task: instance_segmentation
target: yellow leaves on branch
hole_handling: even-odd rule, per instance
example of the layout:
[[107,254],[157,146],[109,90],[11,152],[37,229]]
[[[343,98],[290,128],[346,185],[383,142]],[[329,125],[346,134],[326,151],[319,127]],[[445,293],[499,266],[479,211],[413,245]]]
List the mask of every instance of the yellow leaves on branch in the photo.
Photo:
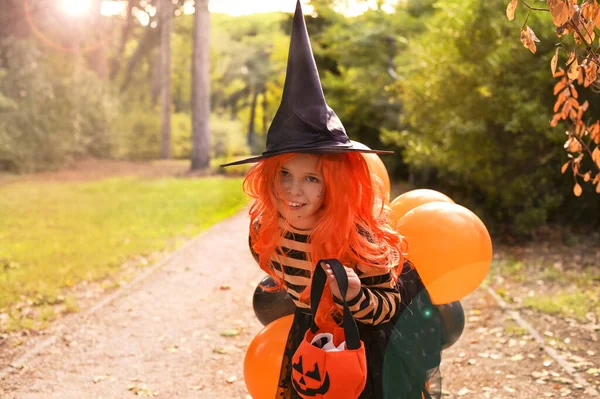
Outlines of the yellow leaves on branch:
[[600,4],[599,6],[595,0],[594,3],[590,2],[585,2],[587,3],[582,4],[580,12],[581,16],[582,16],[593,24],[592,31],[594,26],[600,30]]
[[547,0],[547,1],[552,17],[555,26],[560,27],[572,18],[575,12],[575,7],[577,4],[577,0]]
[[515,12],[518,4],[518,0],[511,0],[507,7],[506,14],[509,21],[510,21],[514,20]]
[[536,52],[536,47],[535,42],[539,42],[539,40],[536,36],[532,29],[528,26],[525,27],[527,28],[521,28],[521,34],[520,38],[522,43],[523,43],[524,47],[528,48],[531,52],[535,54]]
[[[563,144],[570,160],[561,166],[562,175],[571,167],[575,181],[573,192],[575,196],[580,196],[583,192],[580,182],[596,185],[596,192],[600,194],[600,120],[589,125],[582,119],[589,106],[588,100],[579,105],[579,94],[575,86],[576,82],[579,86],[596,88],[600,87],[600,77],[598,71],[600,59],[593,47],[596,36],[595,28],[600,29],[600,0],[546,0],[558,37],[573,34],[574,41],[561,41],[550,62],[551,71],[554,77],[559,79],[553,90],[556,100],[554,107],[554,114],[550,122],[551,127],[556,127],[559,121],[564,120],[567,125],[568,140]],[[524,47],[536,54],[536,44],[540,42],[535,33],[527,24],[528,17],[520,30],[520,39]],[[506,9],[506,15],[509,21],[514,20],[519,0],[510,0]],[[591,157],[596,170],[595,176],[592,171],[579,171],[584,157]],[[559,68],[559,55],[561,46],[569,56],[566,62]],[[541,10],[529,7],[529,12]],[[578,50],[582,44],[586,51]]]

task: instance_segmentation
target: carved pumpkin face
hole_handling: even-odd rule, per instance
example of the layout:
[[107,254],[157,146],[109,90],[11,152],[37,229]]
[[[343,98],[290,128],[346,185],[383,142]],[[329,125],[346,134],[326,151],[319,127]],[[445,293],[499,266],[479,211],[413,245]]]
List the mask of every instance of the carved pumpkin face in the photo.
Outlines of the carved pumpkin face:
[[320,395],[324,395],[329,389],[330,383],[329,375],[326,371],[322,377],[319,368],[319,364],[315,363],[306,370],[304,365],[302,356],[300,356],[297,363],[292,363],[292,383],[297,392],[303,397],[307,396],[308,397]]

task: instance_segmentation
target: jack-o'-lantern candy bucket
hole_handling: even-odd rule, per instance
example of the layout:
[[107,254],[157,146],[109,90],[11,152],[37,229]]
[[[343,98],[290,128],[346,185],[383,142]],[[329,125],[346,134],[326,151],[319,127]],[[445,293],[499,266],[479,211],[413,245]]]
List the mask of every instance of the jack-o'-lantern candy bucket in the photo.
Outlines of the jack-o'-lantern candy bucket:
[[326,275],[322,268],[316,267],[312,282],[311,291],[311,312],[313,316],[310,329],[306,332],[305,337],[292,358],[292,385],[301,397],[305,399],[357,399],[365,387],[367,374],[366,358],[364,345],[360,338],[356,323],[353,318],[346,300],[346,295],[348,287],[348,277],[342,264],[337,259],[327,259],[316,263],[328,263],[333,271],[342,295],[344,304],[343,323],[343,328],[339,327],[329,331],[323,331],[315,324],[315,317],[326,281]]

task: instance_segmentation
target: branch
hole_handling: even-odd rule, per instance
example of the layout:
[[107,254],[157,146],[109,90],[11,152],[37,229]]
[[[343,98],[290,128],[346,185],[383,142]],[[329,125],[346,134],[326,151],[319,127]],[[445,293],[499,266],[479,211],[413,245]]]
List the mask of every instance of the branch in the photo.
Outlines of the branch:
[[[588,44],[586,39],[585,38],[581,33],[581,32],[576,25],[571,20],[567,23],[570,24],[585,44],[586,48],[590,53],[594,55],[594,61],[600,66],[597,61],[598,57],[593,48]],[[587,30],[586,28],[586,34],[587,32],[590,38],[591,36]]]
[[156,46],[160,31],[160,24],[159,27],[155,29],[151,28],[148,26],[142,37],[139,41],[138,45],[134,53],[131,57],[128,63],[124,79],[120,89],[122,94],[128,86],[132,79],[134,70],[138,63],[148,51],[150,51]]
[[[597,173],[600,173],[600,165],[593,161],[592,152],[590,148],[592,142],[591,138],[587,143],[576,135],[577,134],[571,134],[570,132],[570,137],[574,138],[579,142],[582,147],[582,151],[580,153],[584,152],[583,151],[587,152],[587,155],[592,159],[592,163],[597,171]],[[584,177],[585,173],[580,173],[579,169],[576,174],[581,177]],[[567,124],[567,125],[572,124],[570,125],[574,126],[572,122],[564,121],[568,123]],[[573,127],[568,127],[568,130],[573,131]]]
[[531,10],[536,11],[550,11],[549,9],[539,8],[529,6],[524,0],[519,0],[522,4]]
[[133,29],[134,22],[133,13],[133,6],[134,8],[133,0],[128,0],[126,11],[126,17],[125,24],[122,29],[121,35],[121,39],[119,48],[117,52],[112,59],[111,62],[109,77],[111,81],[114,80],[118,73],[121,66],[121,60],[123,56],[126,44]]

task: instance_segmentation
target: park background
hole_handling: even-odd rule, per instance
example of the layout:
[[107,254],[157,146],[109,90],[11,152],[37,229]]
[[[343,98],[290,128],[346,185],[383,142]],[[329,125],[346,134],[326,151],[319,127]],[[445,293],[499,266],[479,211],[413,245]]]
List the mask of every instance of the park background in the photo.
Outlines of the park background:
[[[25,340],[13,334],[35,334],[61,315],[80,310],[90,285],[108,292],[202,230],[248,205],[240,187],[246,167],[219,169],[220,163],[262,152],[268,127],[278,107],[285,73],[294,0],[278,1],[279,11],[246,8],[249,3],[194,1],[131,0],[127,1],[5,0],[0,10],[0,337],[14,350]],[[369,146],[394,150],[395,155],[382,157],[392,181],[392,198],[412,188],[429,188],[443,192],[478,215],[491,233],[496,256],[488,282],[508,301],[537,312],[570,318],[598,327],[600,315],[600,197],[594,184],[560,168],[569,161],[564,124],[550,125],[556,100],[550,64],[558,41],[549,13],[530,13],[521,5],[513,22],[506,18],[506,0],[443,0],[355,1],[313,0],[305,4],[306,21],[327,101],[343,122],[350,137]],[[539,38],[535,55],[519,41],[521,23],[526,19]],[[580,98],[589,100],[588,119],[600,118],[600,106],[591,87],[580,91]],[[594,161],[588,157],[581,167],[594,170]],[[575,195],[573,186],[581,184],[582,194]]]

